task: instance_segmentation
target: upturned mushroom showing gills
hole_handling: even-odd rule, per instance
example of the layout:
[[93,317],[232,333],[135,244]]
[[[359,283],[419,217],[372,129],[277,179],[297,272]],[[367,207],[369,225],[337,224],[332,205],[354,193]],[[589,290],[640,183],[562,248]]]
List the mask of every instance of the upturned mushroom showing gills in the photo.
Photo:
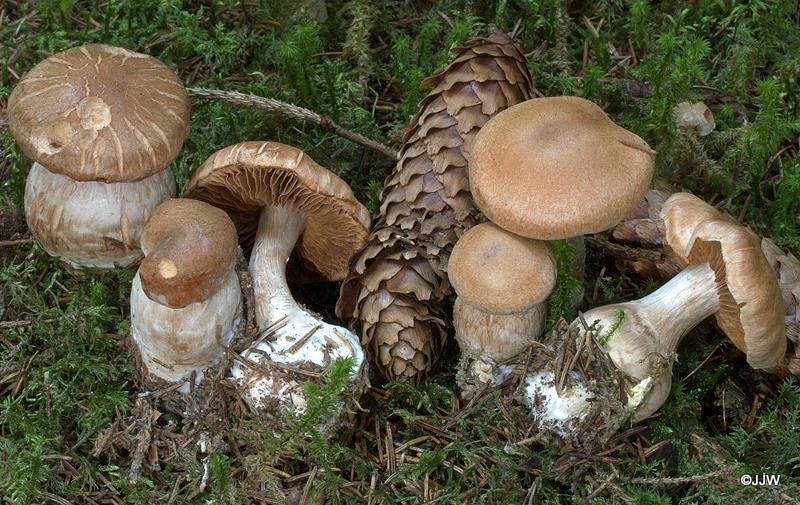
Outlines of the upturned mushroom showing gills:
[[471,397],[482,384],[496,385],[502,383],[503,375],[497,364],[518,354],[529,346],[531,341],[543,333],[546,313],[546,300],[556,283],[556,265],[548,244],[516,235],[487,222],[473,227],[460,238],[452,251],[448,265],[448,277],[458,296],[455,302],[453,315],[456,338],[462,353],[462,365],[457,377],[464,397]]
[[[349,260],[363,245],[367,237],[369,218],[366,208],[356,200],[349,186],[340,178],[317,164],[297,148],[273,142],[245,142],[224,148],[211,156],[194,174],[187,189],[187,196],[208,202],[228,212],[237,227],[240,242],[246,250],[252,248],[249,266],[253,281],[257,325],[266,334],[255,347],[243,353],[244,363],[237,363],[231,373],[246,384],[246,399],[254,410],[266,416],[273,416],[285,408],[297,414],[306,409],[302,385],[304,373],[319,373],[336,358],[352,358],[355,377],[351,385],[355,391],[363,384],[364,356],[357,337],[346,329],[323,322],[295,302],[287,284],[286,265],[293,251],[302,261],[304,267],[329,280],[341,280],[347,273]],[[289,368],[303,371],[300,375],[287,372]]]
[[[571,324],[576,334],[584,333],[584,321],[591,328],[594,341],[605,351],[616,369],[624,373],[628,412],[636,422],[651,415],[665,402],[671,387],[671,372],[678,343],[692,328],[714,313],[722,330],[747,353],[748,363],[755,368],[767,368],[775,365],[782,358],[786,348],[786,342],[780,291],[767,261],[760,249],[760,240],[748,229],[727,221],[710,219],[697,224],[687,244],[686,268],[661,288],[639,300],[592,309]],[[568,395],[554,395],[555,374],[546,369],[527,379],[527,402],[541,425],[564,434],[567,426],[577,427],[592,407],[590,386],[581,385],[588,393],[583,396],[583,408],[575,408],[574,402],[567,404]],[[572,416],[564,417],[559,406],[563,398]],[[602,407],[603,402],[592,402]]]
[[175,194],[175,182],[169,166],[178,153],[187,135],[191,109],[189,97],[177,76],[161,62],[149,56],[117,47],[99,44],[88,44],[58,53],[37,64],[19,82],[9,97],[8,108],[10,131],[26,156],[34,160],[25,188],[25,214],[31,233],[46,252],[77,268],[88,267],[108,268],[133,265],[143,256],[139,244],[142,228],[157,205]]
[[132,340],[140,355],[144,373],[171,383],[183,382],[184,393],[188,390],[193,375],[195,384],[201,382],[205,370],[219,362],[226,346],[230,343],[242,317],[242,296],[235,265],[238,238],[235,227],[225,212],[200,201],[185,199],[172,199],[158,206],[143,231],[141,242],[145,257],[133,281],[131,295]]

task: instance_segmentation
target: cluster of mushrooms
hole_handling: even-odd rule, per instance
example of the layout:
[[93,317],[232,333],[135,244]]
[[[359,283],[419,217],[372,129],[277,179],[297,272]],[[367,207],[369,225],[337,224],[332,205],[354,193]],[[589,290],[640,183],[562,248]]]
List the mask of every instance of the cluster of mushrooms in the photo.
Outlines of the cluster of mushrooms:
[[31,233],[45,251],[77,269],[139,266],[131,288],[131,335],[136,355],[146,377],[174,384],[186,394],[202,381],[207,370],[221,362],[243,322],[243,295],[236,269],[238,247],[249,253],[258,339],[236,359],[229,373],[241,384],[243,396],[256,413],[277,418],[285,409],[299,415],[306,409],[302,375],[319,375],[334,359],[349,358],[353,366],[352,387],[354,393],[365,384],[364,355],[357,338],[347,329],[330,325],[297,304],[288,288],[286,266],[290,256],[320,279],[340,280],[347,274],[349,258],[365,244],[370,217],[346,183],[294,147],[271,142],[245,142],[219,150],[195,171],[183,198],[175,198],[176,186],[170,167],[187,137],[192,103],[178,77],[161,62],[149,56],[107,45],[90,44],[60,52],[41,62],[23,77],[9,98],[9,128],[25,154],[35,162],[26,183],[25,214]]
[[[131,288],[131,337],[145,373],[189,392],[202,381],[207,370],[221,362],[244,321],[242,289],[236,266],[239,247],[248,256],[258,336],[235,360],[228,374],[238,382],[250,407],[260,415],[278,417],[285,411],[302,414],[306,406],[302,376],[320,375],[335,359],[348,358],[352,364],[351,392],[356,398],[366,382],[366,363],[359,338],[347,329],[329,324],[297,303],[289,289],[288,260],[318,278],[336,282],[347,275],[351,258],[365,245],[371,220],[347,183],[292,146],[266,141],[241,142],[214,153],[195,171],[182,198],[175,198],[176,185],[169,167],[188,136],[191,102],[178,77],[157,59],[116,47],[91,43],[53,55],[34,67],[19,83],[9,98],[9,128],[25,154],[34,161],[25,190],[25,214],[32,233],[44,251],[79,269],[139,266]],[[548,241],[569,239],[579,246],[583,235],[608,230],[633,211],[648,191],[653,174],[653,152],[641,138],[614,124],[597,105],[574,96],[531,99],[499,113],[482,128],[473,146],[468,175],[474,200],[488,220],[470,229],[458,240],[448,263],[448,277],[458,295],[453,312],[456,337],[463,355],[457,378],[465,397],[507,381],[515,365],[545,334],[546,301],[556,283],[556,264]],[[691,194],[677,192],[664,203],[661,213],[668,249],[683,270],[661,288],[640,300],[590,309],[570,326],[585,345],[587,332],[622,376],[629,417],[635,421],[648,417],[662,405],[670,391],[671,369],[678,343],[695,326],[712,315],[754,368],[773,368],[787,350],[780,289],[755,235]],[[552,363],[539,361],[539,366],[525,367],[523,400],[539,427],[565,437],[581,427],[597,400],[597,378],[581,376],[565,382]]]
[[[555,262],[545,241],[572,238],[609,229],[633,211],[648,191],[653,171],[653,152],[642,139],[614,124],[599,107],[578,97],[533,98],[498,114],[479,132],[474,148],[469,180],[475,201],[489,221],[472,228],[455,245],[447,272],[458,295],[454,309],[454,325],[463,356],[458,378],[464,394],[473,395],[482,385],[498,386],[508,379],[516,361],[544,334],[544,303],[555,284]],[[625,396],[623,418],[639,421],[653,414],[666,400],[671,389],[672,367],[679,342],[698,324],[713,314],[719,327],[746,356],[753,369],[769,369],[777,365],[786,351],[787,343],[782,296],[776,277],[761,249],[761,240],[750,229],[734,223],[695,195],[677,192],[664,202],[660,213],[667,249],[682,271],[662,287],[639,300],[593,308],[571,323],[561,340],[547,342],[551,347],[596,345],[613,369],[610,376],[580,375],[551,360],[524,367],[522,403],[527,404],[539,428],[566,439],[586,431],[602,405],[611,399],[599,394],[608,378],[615,378]]]

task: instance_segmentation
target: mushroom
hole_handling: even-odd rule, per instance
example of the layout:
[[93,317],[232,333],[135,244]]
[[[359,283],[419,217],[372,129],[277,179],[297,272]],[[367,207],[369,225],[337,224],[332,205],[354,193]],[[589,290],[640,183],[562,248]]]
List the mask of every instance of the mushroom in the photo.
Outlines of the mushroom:
[[542,240],[556,240],[605,230],[615,225],[639,203],[649,187],[653,171],[653,152],[641,138],[613,123],[600,107],[589,101],[575,97],[551,97],[528,100],[505,110],[489,121],[479,133],[472,151],[473,157],[469,169],[470,182],[474,199],[487,218],[502,228],[522,236]]
[[[581,235],[603,231],[613,226],[634,209],[648,189],[653,173],[653,152],[641,138],[613,123],[601,108],[589,101],[576,97],[535,98],[510,107],[490,120],[477,135],[469,168],[470,185],[474,199],[487,218],[502,228],[521,236],[541,240],[571,239],[579,253],[584,248]],[[576,276],[582,280],[583,262],[576,257]]]
[[684,101],[675,106],[672,110],[678,129],[686,132],[696,131],[699,136],[707,136],[715,129],[715,122],[713,114],[709,108],[703,102],[692,103]]
[[[173,199],[158,205],[142,233],[141,244],[145,257],[132,283],[131,296],[131,331],[134,344],[140,355],[144,373],[171,383],[188,381],[194,373],[196,385],[202,380],[204,370],[220,361],[240,322],[242,311],[242,297],[235,265],[238,238],[235,227],[225,212],[199,201],[186,199]],[[183,392],[190,386],[185,382]]]
[[688,265],[687,257],[690,251],[690,242],[695,231],[700,224],[707,220],[728,220],[722,213],[712,206],[693,194],[684,192],[673,193],[663,204],[660,213],[663,223],[664,243],[672,257],[681,268]]
[[189,183],[186,196],[208,202],[226,211],[237,226],[240,242],[246,250],[252,247],[249,266],[253,281],[257,325],[264,334],[256,346],[242,353],[244,364],[236,363],[231,374],[246,385],[245,399],[254,410],[267,417],[284,408],[298,414],[306,410],[302,382],[289,369],[318,373],[335,358],[352,358],[355,375],[351,385],[355,392],[363,385],[364,356],[357,337],[346,329],[323,322],[298,304],[289,290],[286,275],[287,262],[293,250],[305,267],[329,280],[342,280],[347,273],[349,260],[364,244],[368,235],[369,217],[366,208],[357,201],[348,185],[341,179],[319,165],[297,148],[273,142],[244,142],[223,149],[213,154],[196,172]]
[[465,233],[455,245],[448,263],[448,277],[458,295],[454,307],[454,323],[456,338],[462,353],[462,366],[459,372],[459,384],[465,397],[471,397],[482,384],[490,383],[494,385],[502,383],[504,376],[497,368],[497,364],[520,353],[530,345],[531,341],[543,333],[546,310],[545,300],[555,286],[556,272],[555,262],[547,243],[525,238],[506,231],[494,224],[488,222],[477,225]]
[[[772,273],[773,283],[760,282],[746,283],[751,280],[744,274],[738,275],[732,279],[744,279],[743,283],[728,286],[737,303],[747,303],[750,305],[739,307],[726,297],[722,310],[716,313],[717,323],[738,349],[747,355],[748,363],[754,368],[761,369],[773,366],[773,354],[779,346],[775,341],[776,331],[785,336],[785,324],[779,327],[765,326],[768,337],[763,337],[742,327],[748,318],[739,318],[740,311],[774,317],[783,305],[785,295],[781,291],[773,270],[762,249],[762,240],[748,229],[738,225],[700,198],[689,193],[675,193],[666,200],[661,212],[665,230],[665,244],[678,264],[684,266],[692,264],[691,256],[698,245],[696,241],[702,230],[719,229],[706,222],[721,221],[733,229],[740,229],[755,241],[757,250],[741,260],[740,268],[747,268],[761,276],[766,273]],[[779,307],[773,306],[773,293],[772,284],[778,285]],[[785,352],[786,341],[784,337],[783,347]],[[717,242],[723,242],[721,237]]]
[[[639,300],[595,308],[583,314],[583,319],[593,331],[594,341],[606,352],[616,369],[623,373],[628,391],[627,406],[634,422],[644,419],[656,411],[665,401],[671,388],[671,370],[678,344],[691,329],[709,316],[715,314],[720,327],[738,347],[746,352],[748,363],[755,368],[770,368],[782,358],[786,348],[786,342],[780,291],[770,266],[760,249],[760,239],[748,229],[725,220],[707,219],[697,224],[687,243],[685,256],[686,268],[658,290]],[[560,407],[549,404],[547,412],[542,409],[542,396],[555,402],[563,398],[566,408],[574,414],[575,406],[570,395],[552,396],[553,374],[546,369],[537,381],[527,378],[526,402],[542,425],[563,435],[571,429],[562,416],[545,414],[559,411]],[[583,394],[584,407],[582,415],[571,417],[572,422],[579,424],[591,407],[591,394]],[[684,235],[670,229],[672,221],[665,219],[668,235]],[[580,334],[583,322],[579,319],[572,323],[573,329]]]
[[187,135],[191,109],[190,100],[180,80],[169,68],[155,58],[117,47],[99,44],[88,44],[58,53],[37,64],[19,82],[9,97],[8,109],[10,131],[26,155],[35,161],[28,177],[25,190],[25,213],[30,230],[45,251],[76,268],[128,266],[138,262],[142,255],[139,244],[141,232],[154,208],[175,193],[175,181],[168,167],[179,151]]
[[[670,237],[666,237],[665,221],[670,221],[674,224],[682,221],[686,224],[697,223],[706,219],[722,219],[735,222],[732,217],[719,211],[696,196],[686,193],[671,193],[668,187],[664,191],[652,190],[648,193],[648,200],[661,201],[659,205],[651,205],[652,202],[642,202],[639,214],[629,216],[614,231],[614,238],[626,242],[658,248],[665,246],[672,256],[656,262],[645,260],[636,261],[631,264],[638,273],[654,273],[662,277],[670,277],[676,274],[677,263],[686,264],[681,258],[685,255],[685,250],[691,236],[690,232],[680,230],[691,230],[691,226],[670,226],[673,233]],[[776,367],[765,370],[769,373],[785,376],[791,374],[800,375],[798,344],[800,340],[800,280],[800,261],[780,249],[771,239],[765,237],[761,238],[761,249],[774,274],[782,294],[785,314],[786,337],[792,344],[783,361]],[[669,205],[665,210],[664,203],[668,201]]]

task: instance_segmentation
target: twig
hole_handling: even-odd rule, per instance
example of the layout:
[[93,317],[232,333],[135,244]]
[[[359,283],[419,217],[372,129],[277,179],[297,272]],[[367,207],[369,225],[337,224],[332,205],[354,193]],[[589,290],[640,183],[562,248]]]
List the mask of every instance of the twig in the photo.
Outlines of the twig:
[[310,474],[306,483],[303,489],[303,492],[298,505],[307,505],[309,499],[312,486],[315,478],[318,471],[318,467],[314,467]]
[[281,113],[291,118],[312,123],[324,130],[332,132],[350,141],[373,150],[390,158],[397,159],[397,152],[385,145],[344,128],[328,118],[310,110],[292,104],[269,98],[232,91],[197,88],[187,88],[188,93],[193,96],[224,101],[238,105],[242,105]]
[[141,399],[137,401],[137,407],[142,411],[138,420],[140,426],[140,430],[131,463],[129,475],[129,482],[133,483],[138,481],[141,477],[142,466],[145,454],[150,446],[151,440],[152,417],[153,413],[151,405],[146,401]]
[[394,444],[393,435],[390,422],[388,420],[386,423],[386,441],[387,463],[387,470],[391,477],[397,470],[397,465],[396,454]]
[[292,354],[297,353],[308,341],[322,326],[321,324],[318,324],[309,331],[294,344],[290,348],[289,346],[288,352]]
[[0,329],[9,329],[29,326],[33,324],[31,320],[20,320],[18,321],[0,321]]
[[642,478],[635,478],[627,480],[628,483],[639,485],[681,485],[694,483],[706,480],[714,479],[720,477],[731,474],[733,470],[729,468],[724,468],[713,472],[691,476],[683,477]]
[[171,492],[167,501],[167,505],[172,505],[174,502],[177,496],[179,488],[185,478],[183,474],[181,474],[176,479]]
[[596,497],[614,481],[619,475],[615,469],[611,475],[595,489],[591,494],[586,497],[587,502],[592,500]]
[[208,457],[203,460],[203,467],[204,471],[199,486],[190,493],[186,498],[186,503],[190,502],[196,497],[204,492],[207,486],[209,478],[209,474]]
[[54,494],[48,492],[42,491],[41,494],[44,498],[51,502],[60,504],[61,505],[72,505],[72,502],[65,499]]
[[50,378],[50,374],[49,370],[44,372],[44,382],[45,402],[45,406],[47,415],[52,418],[52,406],[51,395]]
[[241,355],[237,354],[228,347],[224,347],[224,352],[234,360],[266,376],[272,376],[272,371],[267,367],[273,367],[286,372],[293,373],[314,379],[321,378],[321,373],[309,371],[299,368],[283,364],[272,360],[267,353],[257,348],[248,349],[249,351],[265,357],[269,362],[266,367],[252,360]]
[[712,350],[704,360],[693,370],[686,376],[680,381],[682,382],[689,378],[701,368],[714,354],[721,344],[720,341]]
[[587,245],[600,249],[615,257],[626,260],[633,261],[646,260],[657,263],[661,262],[665,260],[665,256],[662,252],[651,250],[625,246],[594,237],[587,236],[584,238]]
[[5,247],[18,245],[27,244],[33,242],[33,238],[24,238],[22,239],[6,240],[0,241],[0,247]]

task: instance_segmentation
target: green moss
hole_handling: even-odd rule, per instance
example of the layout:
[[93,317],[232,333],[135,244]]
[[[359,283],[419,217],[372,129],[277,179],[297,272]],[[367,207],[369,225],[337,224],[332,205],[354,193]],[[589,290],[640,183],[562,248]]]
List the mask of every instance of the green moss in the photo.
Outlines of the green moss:
[[[800,255],[800,165],[796,157],[800,98],[800,33],[792,0],[700,1],[687,9],[684,2],[606,1],[569,4],[554,0],[431,0],[364,2],[357,0],[328,2],[329,19],[322,24],[308,19],[288,0],[233,2],[50,0],[36,3],[6,2],[0,34],[0,103],[4,103],[18,78],[48,54],[87,42],[108,42],[160,57],[190,85],[234,89],[297,103],[330,117],[344,127],[385,142],[396,141],[428,90],[418,88],[420,80],[450,60],[451,49],[492,26],[509,31],[518,24],[537,91],[542,95],[579,94],[602,104],[618,122],[646,139],[657,152],[658,173],[712,201]],[[31,325],[0,331],[0,493],[17,503],[42,502],[45,491],[81,504],[108,479],[130,503],[166,502],[180,474],[178,503],[197,487],[203,475],[202,461],[165,464],[163,471],[132,484],[127,481],[124,454],[91,455],[95,437],[116,415],[129,413],[134,397],[131,369],[122,345],[128,333],[128,297],[132,271],[78,277],[32,245],[12,256],[0,249],[0,319],[33,321]],[[418,388],[390,383],[386,400],[367,406],[383,428],[389,422],[398,441],[430,435],[418,425],[424,419],[446,434],[445,442],[419,441],[416,462],[403,465],[391,480],[385,467],[365,457],[352,440],[369,441],[372,435],[353,430],[332,441],[298,436],[329,411],[344,378],[334,369],[326,383],[311,391],[313,409],[281,437],[270,433],[257,423],[243,423],[230,434],[253,447],[240,461],[229,455],[210,455],[208,487],[192,501],[238,503],[254,495],[269,496],[284,484],[270,466],[320,467],[314,486],[336,503],[364,503],[342,491],[345,478],[367,496],[373,474],[377,483],[371,495],[388,503],[414,502],[417,498],[403,483],[428,479],[440,485],[439,503],[566,503],[575,492],[591,493],[599,484],[554,482],[551,469],[558,455],[535,445],[518,447],[512,444],[531,435],[520,429],[496,392],[467,414],[449,423],[455,405],[453,379],[445,373]],[[659,417],[645,422],[650,441],[669,440],[675,457],[653,458],[645,464],[626,453],[614,464],[625,478],[694,475],[715,469],[686,442],[695,433],[719,444],[727,464],[744,472],[781,472],[787,495],[797,496],[798,385],[788,380],[755,418],[753,428],[735,422],[724,435],[709,429],[703,409],[713,409],[714,389],[740,375],[744,366],[710,323],[692,332],[680,349],[672,392]],[[171,167],[182,189],[195,169],[215,150],[242,140],[268,139],[296,145],[349,182],[360,199],[376,212],[382,183],[393,162],[335,136],[273,114],[206,100],[195,100],[189,139]],[[619,490],[639,503],[721,503],[780,502],[779,497],[719,481],[655,488],[627,483],[619,480]],[[7,133],[1,133],[0,212],[20,207],[29,164]],[[656,287],[615,269],[607,259],[590,255],[590,272],[609,267],[597,286],[597,304],[636,298]],[[564,241],[553,244],[560,274],[550,305],[550,320],[575,316],[571,304],[580,287],[572,275],[573,249]],[[682,100],[705,101],[715,110],[716,130],[706,138],[675,131],[671,109]],[[649,93],[642,97],[625,92],[621,78],[644,82]],[[68,457],[78,473],[68,482],[54,455]],[[621,63],[610,48],[626,54],[630,40],[638,64]],[[595,503],[618,503],[620,499],[607,489]],[[724,359],[704,361],[715,346]]]

